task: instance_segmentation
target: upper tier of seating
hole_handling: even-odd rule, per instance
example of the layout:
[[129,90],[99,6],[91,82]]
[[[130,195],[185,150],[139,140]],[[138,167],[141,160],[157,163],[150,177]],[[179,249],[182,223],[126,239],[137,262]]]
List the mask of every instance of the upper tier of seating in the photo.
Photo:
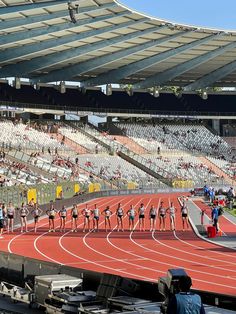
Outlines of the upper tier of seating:
[[211,155],[223,155],[229,160],[232,156],[232,150],[229,144],[223,140],[220,136],[216,135],[211,132],[203,125],[193,125],[187,124],[183,125],[177,124],[159,124],[161,125],[145,124],[118,123],[117,126],[122,129],[125,133],[139,144],[151,152],[156,152],[158,146],[161,149],[172,149],[187,150],[196,152],[200,152]]
[[114,90],[111,96],[107,96],[99,90],[90,90],[82,91],[77,88],[66,88],[66,92],[62,94],[59,90],[54,87],[41,86],[40,89],[35,89],[34,87],[27,84],[21,84],[21,89],[16,89],[3,82],[0,82],[0,101],[13,102],[18,103],[19,108],[23,104],[33,104],[50,106],[54,106],[71,109],[77,109],[81,108],[89,110],[104,111],[108,110],[117,112],[121,111],[126,112],[130,110],[142,113],[146,111],[153,111],[153,113],[165,112],[171,114],[178,112],[192,112],[192,114],[207,113],[222,113],[235,112],[235,105],[236,95],[209,95],[207,100],[203,100],[199,95],[184,95],[181,97],[177,97],[171,93],[161,93],[157,99],[147,92],[134,92],[132,96],[129,96],[126,92]]

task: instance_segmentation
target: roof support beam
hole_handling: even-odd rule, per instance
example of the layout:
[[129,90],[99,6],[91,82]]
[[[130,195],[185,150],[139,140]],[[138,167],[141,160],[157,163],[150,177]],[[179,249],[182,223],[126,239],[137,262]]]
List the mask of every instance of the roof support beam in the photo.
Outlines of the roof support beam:
[[[54,48],[74,41],[78,41],[86,38],[101,34],[101,33],[108,32],[113,30],[114,26],[110,26],[100,29],[96,29],[72,35],[68,35],[62,37],[40,42],[27,45],[20,48],[12,48],[6,49],[0,53],[0,62],[6,62],[36,53],[45,50]],[[113,18],[119,16],[129,15],[129,13],[119,13],[115,15],[109,15],[95,18],[91,19],[85,19],[81,24],[77,23],[77,25],[82,25],[95,23],[99,21],[108,21]],[[133,21],[131,21],[129,25],[132,25]],[[120,24],[118,28],[121,28]]]
[[[13,33],[0,36],[0,47],[5,45],[8,44],[18,42],[27,39],[31,39],[38,36],[46,35],[64,30],[72,30],[79,26],[83,25],[87,23],[93,22],[96,18],[92,19],[88,19],[83,19],[75,24],[68,22],[50,26],[41,27],[30,30],[26,29],[20,32],[15,32]],[[86,9],[82,10],[82,8],[80,13],[87,12],[85,13],[97,12],[106,8],[106,6],[101,7],[93,6],[86,10]],[[69,18],[68,13],[68,12],[64,13],[63,15]],[[114,5],[108,5],[107,7],[109,8],[114,7]],[[48,15],[49,19],[50,15]]]
[[[37,71],[46,67],[49,67],[64,61],[87,54],[112,45],[122,43],[128,40],[134,39],[147,34],[157,31],[157,27],[146,29],[143,31],[138,31],[125,35],[118,36],[113,39],[103,40],[93,44],[89,44],[81,47],[72,49],[68,49],[68,51],[58,52],[48,56],[34,58],[33,60],[21,62],[15,65],[8,65],[0,69],[0,75],[3,77],[7,76],[26,77],[23,75],[28,75],[28,73],[32,73],[33,71]],[[124,23],[124,25],[120,25],[119,29],[127,27],[127,23]],[[140,21],[132,22],[132,26],[141,23]],[[158,29],[161,30],[167,28],[166,26],[163,26]]]
[[[120,80],[140,71],[152,66],[153,65],[161,62],[176,55],[208,42],[214,39],[219,37],[221,35],[211,35],[204,38],[197,40],[193,42],[174,49],[171,49],[167,51],[145,59],[140,61],[134,62],[130,64],[108,72],[100,74],[95,78],[90,79],[83,82],[82,81],[82,85],[86,87],[91,86],[104,84],[109,83],[118,83]],[[170,36],[168,41],[171,41],[172,39]],[[182,35],[187,35],[185,31]]]
[[183,91],[190,91],[202,89],[212,86],[214,83],[221,79],[225,77],[236,70],[236,61],[234,61],[206,75],[192,83],[184,87]]
[[150,41],[146,43],[130,48],[123,50],[110,54],[97,58],[80,63],[79,64],[70,66],[63,69],[54,71],[46,75],[40,76],[35,78],[35,81],[44,82],[48,82],[64,80],[69,80],[79,75],[101,67],[118,60],[123,58],[156,46],[167,42],[171,40],[186,34],[186,32],[180,32],[176,34],[159,39]]
[[149,77],[143,81],[134,85],[133,87],[134,89],[145,88],[156,86],[161,86],[177,77],[186,72],[222,54],[227,51],[236,47],[236,42],[234,42],[227,45],[209,52],[183,63],[176,66],[170,69],[156,75]]
[[39,9],[51,7],[60,5],[61,4],[65,4],[67,5],[68,0],[58,0],[54,1],[51,1],[39,3],[40,2],[23,5],[19,5],[2,7],[0,9],[0,18],[5,14],[16,13],[23,12],[35,9]]
[[[64,10],[57,12],[41,14],[34,16],[29,16],[22,18],[13,19],[7,20],[2,20],[1,23],[1,31],[5,30],[9,31],[9,29],[21,26],[27,26],[31,24],[40,23],[53,20],[54,19],[66,17],[70,18],[69,17],[69,16],[67,8]],[[99,6],[81,7],[78,14],[90,12],[95,10],[96,11],[100,9],[100,10],[112,8],[117,5],[113,4],[108,4]]]

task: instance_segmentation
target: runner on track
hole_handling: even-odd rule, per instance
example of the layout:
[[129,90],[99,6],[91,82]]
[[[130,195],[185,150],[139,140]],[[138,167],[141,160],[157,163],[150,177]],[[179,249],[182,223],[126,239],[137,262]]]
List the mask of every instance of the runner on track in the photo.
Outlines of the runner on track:
[[29,211],[27,207],[24,202],[23,202],[19,211],[21,222],[21,233],[23,233],[24,229],[25,226],[25,232],[27,232],[28,231],[27,226],[27,216],[29,215]]
[[107,224],[109,228],[110,231],[111,229],[111,225],[110,218],[112,214],[112,211],[111,211],[109,206],[107,206],[102,212],[102,213],[105,217],[105,230],[107,233]]
[[60,223],[60,232],[63,232],[61,231],[65,232],[65,227],[67,215],[67,211],[65,206],[61,206],[63,207],[59,210],[58,215],[59,213]]
[[139,209],[138,207],[139,221],[139,231],[145,231],[145,208],[143,203],[141,203]]
[[116,211],[117,221],[117,229],[118,233],[120,230],[120,227],[123,232],[124,230],[123,223],[124,211],[122,207],[122,205],[123,204],[119,203]]
[[90,221],[92,212],[91,209],[89,209],[87,204],[86,204],[84,209],[81,212],[82,216],[84,217],[84,221],[83,232],[87,231],[86,230],[86,224],[89,232],[90,230]]
[[154,205],[151,205],[149,213],[150,225],[150,231],[155,231],[156,226],[156,222],[157,208],[154,207]]
[[166,225],[166,209],[163,205],[164,203],[165,202],[161,201],[158,212],[159,218],[159,227],[160,231],[165,231]]
[[76,204],[73,204],[71,211],[71,232],[77,232],[77,225],[79,214],[78,208]]
[[34,206],[34,208],[31,212],[32,216],[33,214],[34,222],[34,231],[36,234],[38,225],[39,219],[39,218],[43,212],[38,206],[38,205],[37,201]]
[[127,211],[127,215],[129,219],[129,228],[130,232],[131,230],[134,231],[134,222],[136,214],[137,214],[135,210],[133,205],[130,205],[130,209]]

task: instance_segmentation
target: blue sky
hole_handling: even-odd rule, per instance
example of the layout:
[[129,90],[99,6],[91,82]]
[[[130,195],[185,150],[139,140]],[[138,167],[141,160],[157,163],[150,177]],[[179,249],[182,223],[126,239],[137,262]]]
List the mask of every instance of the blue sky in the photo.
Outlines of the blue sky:
[[231,30],[236,30],[236,0],[165,0],[118,0],[119,2],[139,11],[141,11],[153,16],[158,17],[169,20],[175,22],[207,27],[216,28],[226,29]]

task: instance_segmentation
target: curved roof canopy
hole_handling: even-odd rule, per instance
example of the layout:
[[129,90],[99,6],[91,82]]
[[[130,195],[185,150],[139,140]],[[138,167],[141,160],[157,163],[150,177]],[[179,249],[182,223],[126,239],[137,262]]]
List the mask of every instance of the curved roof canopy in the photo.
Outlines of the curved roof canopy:
[[[236,86],[236,32],[226,32],[221,30],[198,28],[186,25],[175,24],[162,20],[149,17],[128,8],[120,4],[115,0],[82,0],[72,1],[68,8],[68,0],[0,0],[0,78],[21,77],[28,78],[35,82],[76,81],[87,87],[113,83],[128,84],[133,84],[134,88],[140,89],[158,86],[179,86],[185,91],[199,90],[214,86],[223,87],[231,87]],[[77,13],[76,4],[80,5]]]

